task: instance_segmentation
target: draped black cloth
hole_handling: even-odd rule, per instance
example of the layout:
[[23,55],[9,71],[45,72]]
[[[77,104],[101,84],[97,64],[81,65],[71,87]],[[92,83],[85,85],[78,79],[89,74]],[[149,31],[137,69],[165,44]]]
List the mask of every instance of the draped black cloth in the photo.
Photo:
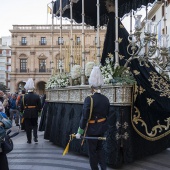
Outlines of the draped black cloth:
[[[123,17],[125,14],[130,12],[132,10],[130,9],[136,10],[142,6],[140,5],[147,5],[148,3],[152,3],[156,0],[118,0],[119,13],[119,17]],[[95,26],[96,28],[97,24],[97,8],[96,3],[97,5],[97,0],[84,0],[85,21],[85,23],[88,25]],[[82,0],[77,0],[77,3],[73,3],[73,19],[78,23],[82,23]],[[100,25],[102,26],[107,24],[108,16],[108,11],[106,10],[105,3],[106,0],[101,0],[99,1],[100,5]],[[65,17],[70,18],[70,0],[62,0],[62,12],[63,12],[62,16]],[[55,16],[60,16],[60,0],[56,0],[54,4],[53,13],[57,15]]]
[[[169,108],[170,100],[170,83],[156,71],[154,67],[149,63],[145,63],[144,62],[142,66],[137,59],[130,61],[129,66],[132,72],[137,83],[134,90],[134,97],[133,108],[131,118],[131,122],[133,127],[135,131],[133,132],[131,137],[136,140],[133,144],[133,151],[134,151],[133,155],[137,158],[152,154],[157,153],[165,149],[170,146],[170,106]],[[112,53],[114,56],[115,46],[115,28],[114,13],[110,13],[109,19],[102,57],[101,62],[104,66],[108,53]],[[126,49],[128,45],[128,33],[122,25],[120,21],[118,26],[119,28],[119,55],[120,65],[124,66],[124,64],[130,56],[127,53]],[[142,147],[139,147],[141,143]]]
[[[132,139],[125,135],[133,133],[133,129],[130,123],[130,113],[131,109],[130,106],[121,107],[111,106],[110,109],[108,119],[109,127],[105,135],[107,137],[107,141],[104,144],[104,148],[106,155],[106,161],[109,166],[114,167],[120,167],[124,161],[125,163],[132,162],[134,159],[132,148]],[[69,103],[53,103],[49,102],[51,103],[46,103],[47,112],[43,111],[41,117],[40,125],[39,130],[44,131],[44,138],[49,140],[55,144],[64,148],[65,148],[69,140],[69,135],[77,132],[79,125],[83,104]],[[88,155],[86,141],[81,148],[81,140],[74,139],[70,144],[69,151],[72,151],[80,153],[84,155]],[[123,126],[124,124],[123,129],[119,126],[122,122]],[[125,136],[124,138],[121,138],[121,134]],[[41,127],[45,127],[44,129]],[[45,124],[45,126],[42,125]]]

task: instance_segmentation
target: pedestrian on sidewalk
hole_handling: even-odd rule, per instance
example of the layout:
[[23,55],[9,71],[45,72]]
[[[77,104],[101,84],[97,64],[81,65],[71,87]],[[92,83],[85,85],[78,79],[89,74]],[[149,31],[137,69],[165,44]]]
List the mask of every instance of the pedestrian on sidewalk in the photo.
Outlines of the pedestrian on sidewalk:
[[34,92],[35,87],[34,86],[34,82],[32,78],[29,78],[24,87],[28,93],[26,93],[23,97],[23,99],[21,105],[21,112],[23,112],[23,116],[24,120],[25,129],[27,137],[27,143],[29,143],[29,145],[32,141],[32,131],[33,129],[34,142],[38,143],[38,137],[37,133],[38,129],[38,112],[42,111],[41,110],[41,104],[40,97],[36,94]]
[[14,117],[15,121],[16,126],[21,126],[19,124],[19,120],[20,114],[17,108],[16,103],[17,95],[16,94],[12,94],[12,98],[10,100],[10,107],[9,105],[10,109],[9,111],[10,113],[10,120],[12,121]]
[[5,133],[5,129],[8,129],[12,127],[12,123],[9,119],[8,121],[6,114],[2,112],[3,110],[3,106],[0,106],[0,170],[9,170],[7,157],[5,153],[2,151],[1,145],[2,139],[4,138],[6,131]]
[[[81,135],[93,137],[103,137],[105,132],[108,128],[107,122],[107,118],[109,114],[109,108],[110,106],[109,99],[101,93],[101,87],[104,83],[102,75],[99,67],[95,66],[92,71],[89,78],[89,84],[91,85],[91,89],[92,95],[86,97],[83,105],[82,116],[80,122],[78,131],[75,138],[80,139]],[[106,164],[103,147],[103,142],[100,140],[89,139],[87,142],[89,156],[89,160],[90,164],[92,170],[99,170],[98,164],[101,168],[101,170],[106,170]]]

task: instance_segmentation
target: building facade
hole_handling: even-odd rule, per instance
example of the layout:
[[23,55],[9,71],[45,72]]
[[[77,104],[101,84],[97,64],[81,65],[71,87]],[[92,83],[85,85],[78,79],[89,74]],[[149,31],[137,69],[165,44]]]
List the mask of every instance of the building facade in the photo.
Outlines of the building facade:
[[10,80],[11,64],[11,47],[10,49],[11,41],[11,37],[9,36],[5,37],[1,37],[0,50],[0,83],[4,84],[9,90],[10,87]]
[[[33,78],[35,85],[35,89],[38,94],[43,94],[45,91],[45,85],[50,77],[51,73],[52,63],[56,74],[61,70],[60,65],[62,65],[62,72],[66,72],[69,73],[70,69],[71,44],[70,25],[62,25],[62,37],[60,37],[60,25],[55,25],[52,33],[52,25],[13,25],[13,29],[10,31],[12,35],[12,42],[11,46],[12,54],[12,65],[10,76],[11,83],[10,90],[12,92],[19,91],[17,90],[22,89],[25,83],[29,78]],[[85,27],[85,63],[92,61],[97,62],[97,48],[96,33],[93,27]],[[73,25],[73,38],[72,42],[73,54],[73,64],[77,64],[82,65],[82,29],[81,25]],[[102,53],[102,49],[106,30],[104,27],[100,32],[100,53]]]

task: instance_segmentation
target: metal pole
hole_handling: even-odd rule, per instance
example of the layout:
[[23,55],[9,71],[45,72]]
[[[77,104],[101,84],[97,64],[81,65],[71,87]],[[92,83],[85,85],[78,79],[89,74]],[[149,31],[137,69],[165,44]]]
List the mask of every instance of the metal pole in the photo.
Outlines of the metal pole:
[[133,11],[131,9],[130,16],[130,36],[132,33],[132,13]]
[[85,38],[84,25],[85,25],[84,20],[85,15],[84,10],[84,0],[82,0],[82,65],[81,80],[81,85],[84,85],[85,83]]
[[115,0],[115,22],[116,20],[115,25],[115,31],[116,35],[115,46],[115,68],[119,66],[119,55],[118,57],[119,49],[118,34],[118,0]]
[[99,0],[97,0],[97,65],[101,64],[100,63],[100,41],[99,37],[100,33],[100,5]]
[[166,19],[167,21],[166,14],[166,8],[167,0],[164,0],[164,34],[167,34],[166,29]]
[[[164,0],[164,35],[168,34],[167,33],[166,26],[166,19],[167,21],[166,16],[166,8],[167,0]],[[165,65],[166,61],[166,57],[167,56],[163,55],[163,65]]]
[[53,45],[54,31],[54,16],[53,11],[54,5],[54,1],[50,2],[52,3],[52,21],[51,34],[51,54],[52,52],[51,56],[52,54],[51,68],[51,74],[54,75],[55,73],[54,61],[53,50]]
[[60,54],[59,67],[60,73],[62,73],[62,0],[60,0]]
[[72,67],[73,67],[73,15],[72,10],[73,4],[72,0],[70,0],[70,17],[71,21],[70,19],[71,25],[71,29],[70,33],[71,31],[70,40],[71,44],[70,51],[71,49],[70,58],[70,72]]

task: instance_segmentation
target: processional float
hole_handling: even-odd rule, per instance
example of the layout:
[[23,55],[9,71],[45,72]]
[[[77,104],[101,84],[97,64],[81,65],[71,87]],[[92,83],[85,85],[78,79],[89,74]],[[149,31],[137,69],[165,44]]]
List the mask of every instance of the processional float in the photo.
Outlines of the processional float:
[[[101,60],[102,65],[106,65],[105,60],[112,54],[115,62],[114,67],[121,66],[125,66],[129,67],[135,79],[136,83],[133,87],[130,85],[118,83],[113,85],[107,85],[103,87],[102,91],[110,100],[111,106],[109,120],[109,128],[106,133],[107,139],[104,145],[106,153],[106,162],[113,167],[118,167],[124,163],[132,162],[136,159],[162,151],[170,146],[170,110],[169,106],[170,98],[170,86],[169,81],[164,78],[161,74],[156,71],[155,67],[156,65],[164,74],[167,70],[169,65],[169,59],[167,52],[166,35],[162,36],[162,44],[159,49],[157,46],[155,26],[149,21],[146,14],[145,39],[141,42],[141,25],[140,16],[135,16],[135,30],[134,34],[131,27],[129,35],[120,21],[119,17],[123,17],[126,13],[130,13],[131,23],[132,26],[132,20],[133,11],[142,5],[148,6],[149,3],[163,3],[152,0],[115,0],[115,12],[112,8],[114,2],[111,0],[99,0],[95,1],[89,0],[59,0],[54,3],[53,13],[57,16],[69,17],[71,21],[71,43],[73,39],[72,30],[73,19],[78,23],[82,23],[82,67],[81,86],[70,86],[63,88],[47,89],[47,104],[42,115],[42,120],[40,124],[40,129],[45,131],[45,138],[60,146],[65,147],[69,139],[65,137],[76,132],[81,114],[82,105],[85,98],[89,92],[89,87],[84,86],[84,77],[85,61],[84,55],[85,49],[84,38],[85,34],[84,29],[85,24],[93,26],[97,29],[97,56],[98,65],[100,62],[100,46],[99,42],[100,26],[107,24],[107,29],[103,52]],[[73,141],[70,146],[70,149],[77,152],[87,154],[86,145],[80,148],[80,141]],[[70,58],[70,66],[73,66],[73,54],[71,51]],[[152,57],[158,49],[161,55]],[[60,37],[62,37],[62,25],[60,25],[61,30]],[[166,26],[166,19],[163,25]]]

